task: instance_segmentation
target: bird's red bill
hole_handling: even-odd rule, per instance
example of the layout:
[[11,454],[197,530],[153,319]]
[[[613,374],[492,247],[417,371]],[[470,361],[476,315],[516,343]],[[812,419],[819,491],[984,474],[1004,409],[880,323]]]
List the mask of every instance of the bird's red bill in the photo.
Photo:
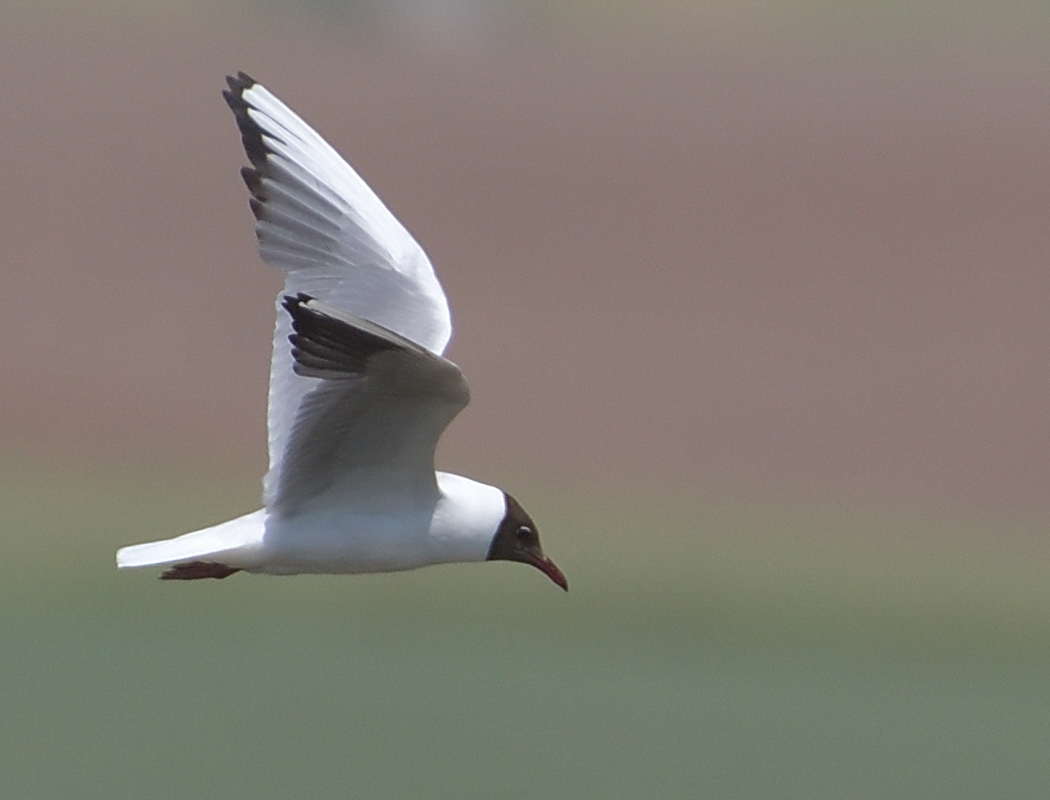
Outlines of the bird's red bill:
[[549,557],[545,556],[536,560],[535,566],[551,579],[554,583],[564,590],[568,592],[568,584],[565,575]]

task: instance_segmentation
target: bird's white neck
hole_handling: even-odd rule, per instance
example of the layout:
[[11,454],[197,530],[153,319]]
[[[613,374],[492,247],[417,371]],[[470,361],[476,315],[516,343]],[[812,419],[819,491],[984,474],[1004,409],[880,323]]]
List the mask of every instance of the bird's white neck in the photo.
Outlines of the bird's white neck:
[[459,562],[484,561],[487,557],[492,540],[506,513],[506,502],[502,490],[461,476],[439,471],[436,475],[441,496],[433,514],[429,535],[434,562]]

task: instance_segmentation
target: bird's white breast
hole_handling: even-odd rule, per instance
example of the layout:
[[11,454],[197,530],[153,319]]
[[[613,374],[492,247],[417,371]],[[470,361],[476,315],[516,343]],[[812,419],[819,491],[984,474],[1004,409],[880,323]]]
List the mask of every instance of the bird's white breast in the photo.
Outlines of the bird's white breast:
[[485,560],[493,537],[505,513],[505,501],[501,490],[450,473],[437,473],[438,494],[431,500],[379,496],[363,503],[360,496],[345,504],[334,500],[312,504],[300,513],[288,516],[271,515],[267,520],[264,538],[265,563],[254,571],[282,574],[307,572],[328,573],[361,573],[405,570],[438,563]]

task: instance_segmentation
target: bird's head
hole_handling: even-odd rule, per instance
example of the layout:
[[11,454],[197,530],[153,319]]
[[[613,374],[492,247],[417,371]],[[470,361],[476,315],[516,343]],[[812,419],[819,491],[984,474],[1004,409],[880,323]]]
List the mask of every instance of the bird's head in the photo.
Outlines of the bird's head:
[[492,539],[486,560],[502,560],[515,561],[531,565],[538,569],[564,590],[569,590],[566,577],[550,558],[545,555],[540,544],[537,526],[516,500],[510,495],[504,492],[506,507],[505,515]]

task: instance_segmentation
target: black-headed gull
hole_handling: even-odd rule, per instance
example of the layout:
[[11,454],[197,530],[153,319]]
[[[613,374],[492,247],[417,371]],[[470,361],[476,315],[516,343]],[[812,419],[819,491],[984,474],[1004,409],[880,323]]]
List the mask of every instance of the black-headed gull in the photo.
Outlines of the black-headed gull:
[[243,168],[263,260],[286,273],[285,289],[278,298],[268,410],[270,468],[264,479],[264,508],[222,524],[171,539],[121,548],[116,555],[119,568],[165,565],[164,579],[224,578],[238,571],[275,574],[387,572],[440,563],[509,560],[533,565],[566,590],[566,577],[541,549],[536,525],[515,499],[501,489],[434,469],[434,450],[443,430],[470,399],[460,368],[441,356],[452,333],[447,300],[424,251],[353,169],[311,128],[264,87],[240,72],[223,94],[235,116],[251,166]]

